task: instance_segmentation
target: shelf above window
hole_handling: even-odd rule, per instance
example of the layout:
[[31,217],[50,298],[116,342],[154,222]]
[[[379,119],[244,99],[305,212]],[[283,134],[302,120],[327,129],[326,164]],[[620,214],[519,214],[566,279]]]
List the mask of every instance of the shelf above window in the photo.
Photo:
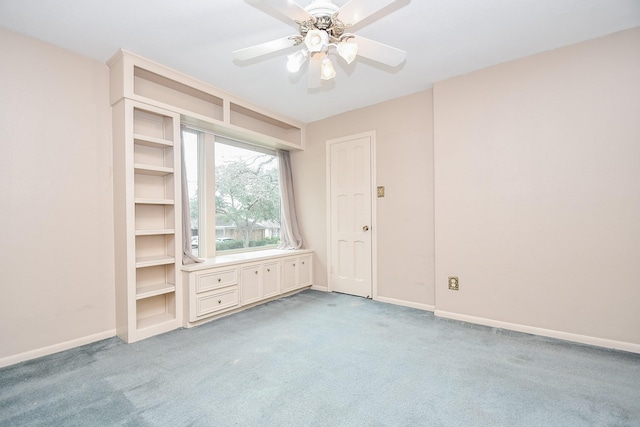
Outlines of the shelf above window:
[[[229,138],[235,138],[262,146],[290,150],[305,150],[305,124],[260,107],[192,77],[121,49],[108,62],[111,80],[110,103],[114,106],[120,99],[125,98],[149,105],[149,111],[155,107],[165,109],[181,115],[182,122],[194,126],[200,123],[206,124],[201,128]],[[137,136],[147,134],[143,131],[134,131]],[[180,143],[176,139],[175,146]]]
[[179,81],[148,70],[142,67],[134,66],[134,94],[146,98],[206,116],[218,120],[223,120],[223,108],[224,100],[220,97]]
[[251,132],[282,140],[290,144],[300,146],[302,137],[300,128],[257,111],[253,109],[248,108],[232,102],[230,104],[230,116],[229,120],[230,124],[240,129],[245,129]]

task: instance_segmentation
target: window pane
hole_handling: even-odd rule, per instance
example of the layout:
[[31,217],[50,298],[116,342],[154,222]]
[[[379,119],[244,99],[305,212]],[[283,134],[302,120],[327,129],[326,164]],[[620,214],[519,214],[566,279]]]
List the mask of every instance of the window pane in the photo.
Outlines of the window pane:
[[199,208],[200,204],[198,186],[199,167],[198,156],[198,133],[188,130],[184,130],[182,134],[185,147],[185,161],[187,180],[188,194],[190,209],[190,220],[192,235],[192,254],[199,257],[199,225],[200,221],[199,214]]
[[229,143],[215,142],[216,210],[216,252],[277,245],[279,241],[280,219],[280,197],[278,179],[278,160],[275,154],[266,154],[265,150],[256,151],[241,143]]

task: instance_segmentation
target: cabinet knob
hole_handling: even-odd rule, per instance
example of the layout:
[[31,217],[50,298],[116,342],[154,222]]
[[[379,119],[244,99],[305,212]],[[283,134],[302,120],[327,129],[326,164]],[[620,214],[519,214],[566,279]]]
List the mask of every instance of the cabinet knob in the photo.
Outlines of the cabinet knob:
[[220,282],[221,282],[221,278],[218,278],[217,281]]
[[221,304],[222,301],[220,300],[218,300],[218,304]]
[[294,268],[296,265],[295,263],[292,264]]
[[366,225],[362,227],[362,230],[366,232],[367,231],[369,230],[369,227]]
[[302,261],[302,265],[306,264],[304,263],[306,262]]
[[258,271],[255,271],[256,276],[258,273]]
[[270,272],[270,268],[269,269],[268,267],[267,272]]

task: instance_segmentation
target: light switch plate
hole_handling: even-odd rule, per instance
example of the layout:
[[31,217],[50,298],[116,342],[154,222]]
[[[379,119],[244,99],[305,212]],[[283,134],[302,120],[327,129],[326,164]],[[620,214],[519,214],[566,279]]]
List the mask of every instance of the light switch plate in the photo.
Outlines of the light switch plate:
[[377,189],[377,197],[384,197],[385,195],[385,190],[384,186],[378,186]]

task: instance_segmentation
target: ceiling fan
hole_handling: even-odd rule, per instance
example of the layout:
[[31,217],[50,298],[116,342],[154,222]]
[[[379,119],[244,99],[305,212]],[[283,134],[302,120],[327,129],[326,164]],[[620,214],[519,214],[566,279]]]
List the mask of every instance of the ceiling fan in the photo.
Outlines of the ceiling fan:
[[330,55],[336,53],[350,64],[358,55],[393,67],[400,65],[406,59],[406,52],[354,34],[348,33],[347,29],[398,0],[351,0],[339,8],[330,0],[311,0],[310,4],[303,8],[292,0],[247,0],[250,4],[266,6],[293,20],[298,26],[299,34],[293,35],[232,52],[234,59],[241,61],[249,60],[294,46],[301,46],[301,49],[288,56],[287,68],[291,72],[297,72],[308,59],[308,88],[320,87],[323,80],[331,80],[336,75]]

